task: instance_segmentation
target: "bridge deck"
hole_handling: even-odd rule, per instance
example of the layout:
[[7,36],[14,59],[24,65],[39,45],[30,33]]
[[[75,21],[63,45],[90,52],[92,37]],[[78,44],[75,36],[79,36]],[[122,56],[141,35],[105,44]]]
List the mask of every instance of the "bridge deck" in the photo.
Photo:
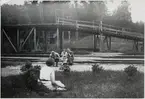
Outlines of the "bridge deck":
[[[71,31],[76,31],[76,29],[81,32],[87,32],[91,34],[100,34],[99,29],[100,31],[100,28],[98,24],[97,25],[85,24],[77,24],[73,22],[63,22],[65,21],[61,22],[61,21],[58,23],[51,23],[47,24],[49,23],[37,24],[26,24],[10,25],[5,25],[1,27],[4,28],[20,28],[18,29],[25,28],[29,28],[36,27],[38,29],[49,29],[54,30],[59,27],[61,30],[68,31],[68,30]],[[140,33],[126,31],[120,30],[115,29],[106,27],[104,27],[106,26],[102,27],[102,31],[103,35],[111,36],[121,38],[127,39],[140,41],[144,41],[144,35]]]

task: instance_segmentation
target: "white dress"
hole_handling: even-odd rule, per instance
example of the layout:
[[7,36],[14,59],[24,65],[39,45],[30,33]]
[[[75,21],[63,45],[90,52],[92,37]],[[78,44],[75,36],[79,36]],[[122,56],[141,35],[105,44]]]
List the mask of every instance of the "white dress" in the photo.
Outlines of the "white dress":
[[[53,90],[67,90],[63,87],[65,87],[65,85],[59,81],[55,81],[55,72],[52,68],[47,66],[43,66],[40,71],[40,79],[43,85],[47,87],[48,89]],[[52,82],[57,83],[55,84],[59,87],[54,87],[52,84]]]
[[67,63],[68,58],[67,60],[68,53],[63,51],[61,54],[63,62],[63,63]]

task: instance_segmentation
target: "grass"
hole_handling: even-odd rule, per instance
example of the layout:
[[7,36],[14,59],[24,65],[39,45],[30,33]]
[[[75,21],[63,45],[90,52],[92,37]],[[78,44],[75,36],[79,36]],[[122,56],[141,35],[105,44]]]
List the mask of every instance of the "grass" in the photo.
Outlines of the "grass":
[[[15,66],[24,64],[26,62],[18,61],[20,60],[15,60],[13,61],[2,61],[1,64],[1,68],[3,68],[9,66]],[[16,63],[16,61],[17,61],[17,62]]]
[[24,83],[22,75],[12,76],[6,77],[2,77],[2,97],[13,97],[26,98],[30,97],[37,98],[35,97],[42,98],[48,97],[71,98],[115,98],[143,98],[144,96],[144,74],[138,72],[136,76],[134,76],[132,80],[128,80],[128,78],[126,74],[122,71],[104,71],[95,75],[90,72],[72,72],[69,74],[65,74],[61,72],[56,72],[56,79],[61,81],[67,86],[68,90],[67,92],[62,92],[62,93],[58,95],[59,94],[55,92],[51,92],[46,94],[41,94],[35,91],[31,91],[26,88]]

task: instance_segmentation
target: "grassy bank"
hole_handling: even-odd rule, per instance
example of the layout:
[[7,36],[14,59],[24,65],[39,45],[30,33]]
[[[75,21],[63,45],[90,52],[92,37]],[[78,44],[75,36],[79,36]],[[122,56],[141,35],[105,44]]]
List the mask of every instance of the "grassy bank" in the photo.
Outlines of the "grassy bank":
[[56,97],[65,98],[70,97],[76,98],[80,97],[83,98],[87,97],[92,98],[90,97],[105,98],[143,98],[144,96],[144,74],[138,72],[136,76],[134,76],[132,80],[128,80],[127,77],[127,76],[124,72],[120,71],[104,71],[93,76],[92,72],[70,72],[72,73],[68,75],[61,73],[63,72],[56,72],[56,79],[61,81],[67,86],[68,90],[67,92],[62,92],[62,93],[58,95],[58,93],[54,92],[49,93],[45,94],[42,91],[41,94],[37,92],[28,90],[23,82],[22,75],[5,77],[2,77],[2,97],[17,97],[21,98],[30,97],[36,98],[34,97],[43,97],[41,98],[50,97]]

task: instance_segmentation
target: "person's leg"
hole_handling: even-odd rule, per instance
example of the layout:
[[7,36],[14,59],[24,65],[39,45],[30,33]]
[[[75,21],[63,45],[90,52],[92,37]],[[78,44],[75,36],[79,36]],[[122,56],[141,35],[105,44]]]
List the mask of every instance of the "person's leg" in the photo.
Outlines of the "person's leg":
[[41,83],[45,86],[47,86],[45,87],[52,91],[56,90],[56,87],[53,86],[51,82],[52,81],[44,81]]
[[57,61],[55,66],[58,67],[58,63]]
[[58,67],[58,65],[59,59],[55,59],[55,64],[56,62],[55,66]]
[[65,85],[60,81],[55,81],[56,85],[61,87],[64,88],[65,88]]

